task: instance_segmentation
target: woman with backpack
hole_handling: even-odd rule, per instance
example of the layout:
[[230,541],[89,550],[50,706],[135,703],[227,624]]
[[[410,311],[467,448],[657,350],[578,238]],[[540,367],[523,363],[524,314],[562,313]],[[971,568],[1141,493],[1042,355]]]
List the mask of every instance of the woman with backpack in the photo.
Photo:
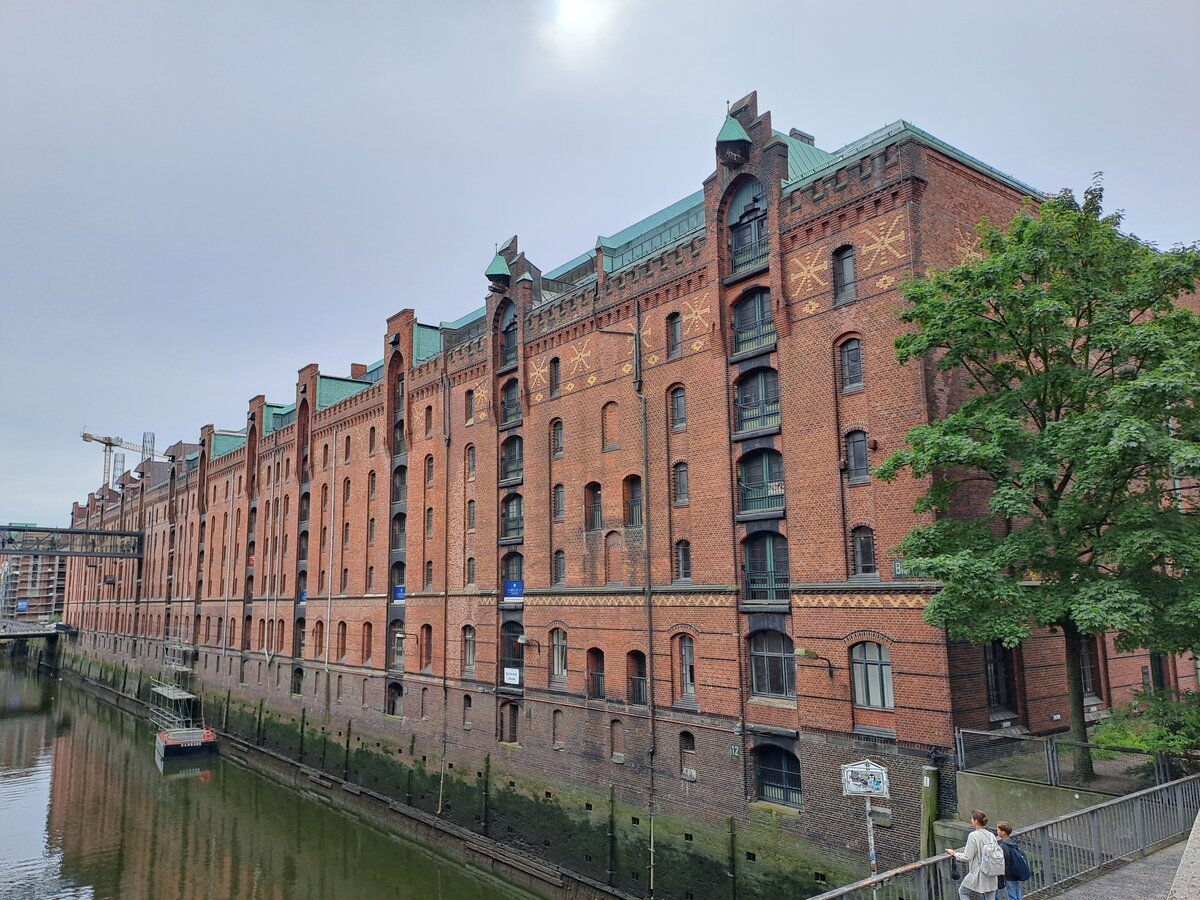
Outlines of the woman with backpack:
[[996,892],[1004,867],[1004,854],[994,836],[986,828],[988,817],[982,810],[973,810],[971,814],[972,830],[968,836],[965,846],[960,850],[947,848],[946,853],[958,860],[968,864],[968,872],[959,884],[958,893],[961,900],[996,900]]

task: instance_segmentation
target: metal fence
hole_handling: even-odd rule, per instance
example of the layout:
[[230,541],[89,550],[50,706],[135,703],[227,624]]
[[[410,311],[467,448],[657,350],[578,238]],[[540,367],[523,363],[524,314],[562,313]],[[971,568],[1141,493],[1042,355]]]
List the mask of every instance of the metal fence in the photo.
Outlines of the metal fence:
[[[1143,855],[1150,849],[1168,845],[1188,835],[1200,809],[1200,775],[1193,775],[1122,797],[1014,832],[1014,837],[1028,858],[1033,878],[1023,883],[1024,897],[1035,897],[1056,887],[1080,878],[1116,861]],[[819,895],[811,900],[850,898],[854,900],[957,900],[957,884],[967,870],[944,853]]]
[[1075,742],[1062,737],[1019,735],[959,728],[956,732],[956,746],[959,770],[1055,786],[1082,788],[1103,793],[1122,794],[1165,783],[1181,776],[1200,772],[1200,758],[1148,752],[1134,748],[1102,746]]

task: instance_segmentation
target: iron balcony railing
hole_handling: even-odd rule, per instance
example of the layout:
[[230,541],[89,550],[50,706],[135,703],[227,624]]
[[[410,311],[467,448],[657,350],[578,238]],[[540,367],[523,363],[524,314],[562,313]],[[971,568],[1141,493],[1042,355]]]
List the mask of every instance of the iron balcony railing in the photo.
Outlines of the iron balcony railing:
[[767,260],[769,249],[769,238],[765,236],[752,242],[732,250],[732,271],[735,273],[759,266]]
[[739,482],[739,512],[755,512],[769,510],[783,509],[785,504],[784,495],[784,483],[782,479],[774,481],[753,483]]
[[517,457],[515,458],[502,458],[500,468],[500,481],[516,480],[523,477],[523,457]]
[[780,411],[780,402],[778,397],[773,397],[760,400],[737,401],[737,432],[751,431],[780,425],[781,420]]
[[394,484],[391,494],[391,502],[395,503],[402,502],[406,499],[407,489],[406,482],[401,482],[398,484]]
[[642,504],[640,499],[626,501],[625,506],[625,521],[624,523],[626,527],[641,527],[643,523],[643,515]]
[[585,505],[585,530],[593,531],[602,529],[603,525],[601,505],[598,503],[590,503]]
[[516,364],[517,360],[517,346],[515,345],[502,348],[501,359],[501,368]]
[[392,530],[391,537],[390,550],[401,550],[406,548],[406,530]]
[[586,675],[587,698],[592,699],[600,699],[605,698],[605,676],[604,672],[594,672],[588,671]]
[[751,602],[783,600],[790,598],[789,577],[787,571],[765,570],[763,571],[746,571],[746,599]]
[[503,401],[501,405],[501,424],[506,424],[520,420],[520,402],[515,401]]
[[521,518],[503,518],[501,522],[501,539],[512,539],[523,538],[523,517]]
[[[1164,846],[1182,839],[1189,833],[1200,809],[1200,774],[1121,797],[1017,831],[1012,834],[1026,856],[1033,876],[1021,885],[1025,897],[1047,896],[1056,887],[1120,861],[1144,855],[1149,848]],[[944,853],[818,895],[811,900],[949,900],[958,897],[957,887],[966,868]]]
[[740,353],[750,351],[776,343],[777,338],[775,326],[772,320],[767,320],[734,327],[734,353]]
[[647,678],[643,676],[628,676],[628,703],[635,705],[648,705],[648,697]]

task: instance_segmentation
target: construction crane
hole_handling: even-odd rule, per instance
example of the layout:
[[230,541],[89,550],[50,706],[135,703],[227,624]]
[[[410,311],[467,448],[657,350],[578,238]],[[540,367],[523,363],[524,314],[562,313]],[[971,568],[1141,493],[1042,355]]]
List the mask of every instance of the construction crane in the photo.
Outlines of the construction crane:
[[114,448],[120,448],[140,453],[142,462],[155,458],[167,459],[167,455],[156,452],[154,448],[155,436],[154,432],[144,432],[141,447],[120,437],[104,436],[95,435],[85,430],[81,434],[83,441],[101,443],[104,447],[103,487],[107,487],[111,484],[113,453]]

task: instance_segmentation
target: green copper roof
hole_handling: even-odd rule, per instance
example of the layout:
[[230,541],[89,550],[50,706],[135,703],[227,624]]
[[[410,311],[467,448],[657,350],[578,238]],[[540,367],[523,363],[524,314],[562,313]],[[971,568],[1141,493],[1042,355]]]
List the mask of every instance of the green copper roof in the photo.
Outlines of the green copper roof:
[[490,278],[496,276],[509,276],[511,273],[508,265],[504,258],[501,254],[497,253],[485,272],[485,276]]
[[442,322],[441,327],[446,329],[455,330],[460,329],[482,317],[486,312],[486,307],[480,307],[451,322]]
[[750,137],[741,124],[736,119],[729,115],[727,115],[716,139],[718,143],[722,142],[743,141],[749,143]]
[[275,429],[276,414],[287,411],[288,407],[284,405],[268,403],[264,405],[263,411],[262,434],[265,436],[273,432]]
[[413,366],[417,365],[437,355],[441,349],[440,328],[415,322],[413,336]]
[[788,150],[788,175],[784,182],[784,186],[803,177],[807,174],[823,167],[836,159],[836,155],[820,149],[788,134],[775,131],[774,136],[787,144]]
[[211,459],[215,460],[231,453],[245,446],[247,437],[245,432],[219,432],[215,431],[212,436],[211,447]]
[[371,383],[363,381],[321,375],[318,376],[315,409],[319,411],[331,407],[352,397],[371,387]]

